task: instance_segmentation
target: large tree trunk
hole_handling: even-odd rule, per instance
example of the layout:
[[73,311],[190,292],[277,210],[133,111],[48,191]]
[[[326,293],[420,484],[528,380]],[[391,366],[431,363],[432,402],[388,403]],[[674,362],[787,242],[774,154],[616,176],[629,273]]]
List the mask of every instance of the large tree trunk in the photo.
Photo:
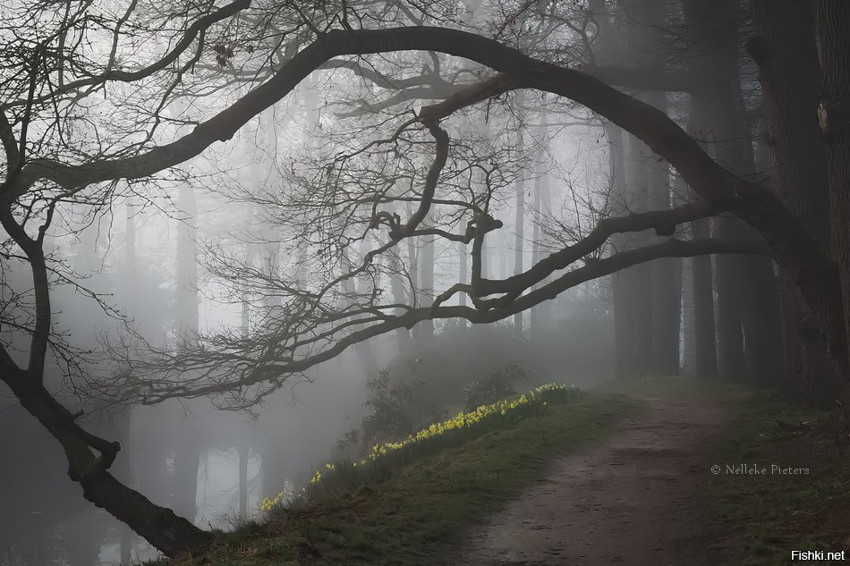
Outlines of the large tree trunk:
[[819,15],[821,35],[821,50],[823,70],[823,86],[817,115],[827,143],[827,162],[832,253],[838,268],[844,307],[844,342],[840,343],[833,337],[826,337],[827,343],[834,343],[832,350],[839,350],[836,354],[844,358],[838,362],[844,373],[839,377],[843,391],[845,404],[850,402],[847,392],[850,376],[845,374],[850,363],[850,4],[837,0],[821,0],[819,4]]

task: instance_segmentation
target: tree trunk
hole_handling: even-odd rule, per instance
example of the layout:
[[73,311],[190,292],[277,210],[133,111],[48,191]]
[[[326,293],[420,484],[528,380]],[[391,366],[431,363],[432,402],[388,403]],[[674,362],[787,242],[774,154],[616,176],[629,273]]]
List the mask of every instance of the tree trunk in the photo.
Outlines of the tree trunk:
[[[532,249],[532,265],[536,265],[542,256],[542,249],[544,245],[543,236],[540,229],[543,216],[551,213],[551,196],[550,179],[544,167],[544,162],[538,157],[535,163],[535,173],[533,195],[533,203],[534,219]],[[550,331],[552,324],[552,303],[547,303],[531,308],[529,316],[530,336],[542,337]],[[545,103],[541,102],[540,107],[540,116],[537,142],[541,149],[540,153],[545,156],[549,151],[548,111]]]
[[[519,176],[515,181],[515,227],[513,275],[518,275],[522,273],[524,268],[524,238],[525,210],[526,174],[521,170]],[[517,337],[523,337],[523,324],[524,312],[517,312],[514,316],[514,330]],[[524,150],[524,138],[522,128],[525,124],[521,124],[517,131],[517,145],[521,154]],[[521,107],[523,103],[523,98],[522,91],[516,93],[517,104]]]
[[[179,226],[177,244],[177,288],[175,300],[175,325],[180,333],[185,333],[186,339],[192,340],[199,329],[199,303],[197,275],[197,230],[198,214],[196,197],[193,188],[184,185],[180,187],[178,195],[178,206],[187,217]],[[173,507],[177,513],[188,518],[190,522],[194,522],[196,511],[197,479],[200,462],[200,432],[198,428],[187,424],[175,433],[174,446]]]
[[[632,282],[631,271],[627,269],[616,272],[612,276],[612,295],[613,303],[616,359],[615,370],[618,377],[634,377],[634,341],[635,337],[631,331],[633,315],[629,292]],[[612,198],[619,201],[625,198],[625,177],[624,173],[625,165],[624,136],[622,130],[618,126],[605,122],[604,129],[609,145],[609,167],[611,178],[611,188]],[[611,239],[619,249],[624,243],[624,238],[618,235]]]
[[[738,175],[753,176],[754,167],[750,129],[744,111],[738,69],[737,37],[742,22],[736,1],[685,0],[682,5],[691,30],[694,51],[699,54],[691,64],[706,77],[694,98],[695,128],[705,136],[712,136],[717,161]],[[778,290],[770,260],[718,255],[716,259],[718,294],[717,316],[719,371],[724,378],[762,383],[776,379],[781,373],[781,341],[778,332]],[[724,216],[715,219],[716,237],[742,239],[762,239],[758,233],[739,218]]]
[[832,254],[838,268],[844,306],[845,340],[841,344],[833,337],[826,337],[827,342],[841,359],[837,362],[841,372],[839,379],[844,394],[845,408],[850,399],[847,393],[849,376],[846,374],[850,359],[850,287],[850,4],[836,0],[821,0],[819,4],[819,16],[821,35],[821,50],[823,70],[823,84],[818,111],[818,118],[827,143],[827,162],[831,231],[830,235]]
[[197,511],[197,505],[196,501],[201,450],[198,433],[192,430],[193,426],[181,427],[181,432],[175,441],[173,486],[172,493],[172,508],[177,513],[187,518],[190,522],[194,522]]
[[[432,237],[423,238],[420,263],[421,275],[420,279],[421,287],[421,306],[428,306],[432,304],[434,292],[434,269],[436,240]],[[432,345],[434,333],[434,321],[430,319],[420,322],[416,327],[418,331],[418,339],[422,345],[428,346]]]
[[[459,262],[458,269],[458,282],[462,284],[469,284],[468,263],[468,253],[467,244],[460,242],[462,243],[458,243],[458,258]],[[458,298],[460,306],[467,306],[467,297],[466,293],[460,293]],[[465,319],[461,319],[461,324],[465,326],[466,322]]]
[[[718,373],[717,360],[718,362],[713,285],[711,257],[706,255],[692,258],[693,274],[693,280],[695,348],[695,375],[700,378],[715,378]],[[702,239],[710,236],[710,219],[701,219],[693,222],[694,239]]]
[[[408,298],[406,295],[404,287],[404,280],[400,272],[401,266],[401,262],[397,255],[394,254],[390,256],[390,262],[389,266],[390,270],[390,285],[393,296],[393,300],[398,304],[408,304]],[[397,342],[397,346],[399,353],[411,352],[413,345],[410,330],[406,328],[400,328],[396,330]]]
[[682,264],[682,297],[681,301],[682,317],[682,373],[692,376],[696,375],[695,349],[694,299],[693,286],[693,265],[692,258],[684,258]]
[[248,471],[249,449],[249,445],[243,442],[238,445],[239,463],[239,516],[242,521],[248,521]]
[[[617,284],[625,286],[626,296],[622,299],[626,304],[626,331],[630,336],[627,340],[631,350],[626,353],[629,359],[627,372],[635,377],[646,376],[654,373],[654,339],[653,318],[654,312],[653,273],[655,261],[636,265],[624,270]],[[651,177],[647,175],[646,161],[653,153],[641,140],[630,134],[625,134],[628,144],[627,158],[625,166],[625,184],[626,188],[625,203],[626,210],[634,212],[644,212],[650,208],[650,200],[649,196]],[[624,249],[632,249],[641,247],[650,243],[652,237],[645,233],[635,233],[623,240]]]

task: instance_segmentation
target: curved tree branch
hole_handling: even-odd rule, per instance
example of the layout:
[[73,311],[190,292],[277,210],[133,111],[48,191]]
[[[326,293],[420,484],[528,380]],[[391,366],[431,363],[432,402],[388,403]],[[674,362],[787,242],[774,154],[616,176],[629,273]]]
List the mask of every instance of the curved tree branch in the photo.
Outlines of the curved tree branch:
[[[469,291],[468,285],[455,285],[429,307],[411,308],[401,315],[384,315],[378,318],[372,316],[351,321],[337,327],[345,329],[359,324],[366,326],[333,341],[333,346],[297,359],[292,356],[277,356],[234,373],[231,364],[244,365],[248,360],[235,360],[229,356],[210,361],[216,355],[205,349],[197,354],[206,358],[210,369],[196,378],[184,378],[183,383],[164,380],[144,383],[144,389],[139,389],[138,384],[132,389],[142,404],[154,405],[173,398],[193,398],[220,395],[265,383],[273,383],[262,394],[267,394],[282,386],[281,376],[299,373],[339,355],[348,348],[371,338],[401,328],[411,328],[420,322],[432,319],[463,318],[475,324],[497,322],[553,298],[566,290],[580,284],[615,272],[630,266],[664,257],[684,257],[720,253],[771,255],[771,249],[763,243],[712,239],[685,242],[673,239],[665,242],[619,253],[597,261],[590,262],[504,305],[482,310],[464,306],[442,306],[448,297],[457,292]],[[158,373],[163,370],[176,375],[189,375],[198,359],[191,351],[180,354],[170,354],[161,360],[148,363],[148,370]],[[232,408],[243,408],[255,404],[260,399],[240,400],[244,403]],[[215,371],[227,373],[227,377],[220,380],[216,378]],[[126,392],[126,388],[118,384],[120,390]],[[339,315],[349,317],[351,312]]]

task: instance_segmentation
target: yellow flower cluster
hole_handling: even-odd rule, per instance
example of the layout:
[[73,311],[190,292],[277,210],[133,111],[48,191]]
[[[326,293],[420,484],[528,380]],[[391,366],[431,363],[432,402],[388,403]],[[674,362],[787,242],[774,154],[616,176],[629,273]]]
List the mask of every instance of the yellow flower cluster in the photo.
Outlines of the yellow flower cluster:
[[284,496],[284,494],[281,490],[274,498],[264,497],[261,503],[260,509],[263,511],[269,511],[278,504],[280,503]]
[[[475,410],[467,413],[461,412],[453,418],[441,423],[435,423],[400,442],[380,444],[374,445],[370,453],[358,462],[351,462],[352,468],[366,465],[369,461],[374,462],[391,451],[399,450],[416,443],[420,443],[439,436],[453,430],[473,427],[486,418],[496,414],[506,415],[510,412],[522,407],[541,402],[543,396],[548,392],[555,391],[566,391],[572,388],[557,384],[548,384],[539,387],[513,401],[502,401],[488,405],[482,405]],[[320,482],[322,478],[322,472],[318,470],[310,480],[309,484],[314,485]],[[325,464],[325,470],[335,470],[332,464]],[[548,401],[542,401],[544,408],[549,406]]]
[[[556,384],[547,384],[533,390],[527,395],[523,395],[512,401],[502,401],[487,405],[483,405],[472,411],[466,413],[461,412],[453,418],[443,422],[433,424],[399,442],[374,445],[368,455],[359,461],[354,461],[349,464],[354,471],[372,462],[376,462],[391,451],[397,451],[413,445],[420,444],[445,434],[450,431],[474,427],[483,420],[494,415],[506,415],[518,409],[536,404],[548,407],[550,401],[543,399],[548,395],[574,392],[575,388]],[[323,470],[317,470],[308,483],[314,486],[321,482],[324,475],[337,469],[334,464],[326,463]],[[284,493],[280,492],[273,498],[264,498],[261,505],[261,511],[269,511],[283,499]],[[306,489],[301,489],[302,493],[306,493]]]

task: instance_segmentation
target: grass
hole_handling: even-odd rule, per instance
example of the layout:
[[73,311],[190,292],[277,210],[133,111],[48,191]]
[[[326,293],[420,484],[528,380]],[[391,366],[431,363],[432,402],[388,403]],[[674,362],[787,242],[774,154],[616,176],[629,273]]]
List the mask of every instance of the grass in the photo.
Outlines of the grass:
[[360,476],[358,486],[348,480],[331,482],[327,473],[308,496],[273,511],[265,524],[250,523],[223,537],[202,556],[188,557],[178,561],[161,562],[170,566],[245,566],[314,564],[333,565],[409,565],[437,563],[464,529],[481,521],[483,515],[497,510],[519,493],[524,486],[543,477],[548,463],[557,455],[584,447],[609,433],[623,417],[640,410],[641,404],[620,394],[578,395],[563,403],[548,405],[545,411],[528,412],[521,418],[499,418],[438,445],[439,451],[430,446],[420,458],[395,459],[389,471]]
[[[850,454],[846,443],[838,443],[825,412],[800,408],[776,393],[758,392],[728,404],[729,420],[717,446],[715,458],[722,471],[711,479],[707,492],[708,503],[714,514],[730,531],[729,547],[738,549],[739,564],[749,566],[771,565],[789,563],[791,550],[817,550],[838,551],[850,547]],[[765,474],[735,474],[741,466],[765,470]]]
[[753,392],[751,388],[738,384],[698,379],[688,377],[670,376],[668,377],[649,377],[637,379],[615,379],[602,384],[593,391],[600,393],[615,393],[630,396],[645,396],[689,400],[705,400],[725,404],[749,397]]
[[[826,412],[798,407],[793,400],[771,390],[755,391],[743,385],[688,378],[665,377],[611,381],[600,387],[599,391],[680,399],[703,400],[720,404],[724,409],[727,419],[710,459],[720,467],[719,474],[708,477],[702,498],[727,539],[717,544],[730,552],[735,563],[747,566],[770,566],[789,563],[791,550],[824,550],[839,551],[850,547],[850,449],[845,442],[839,443]],[[764,469],[764,475],[742,472]]]

